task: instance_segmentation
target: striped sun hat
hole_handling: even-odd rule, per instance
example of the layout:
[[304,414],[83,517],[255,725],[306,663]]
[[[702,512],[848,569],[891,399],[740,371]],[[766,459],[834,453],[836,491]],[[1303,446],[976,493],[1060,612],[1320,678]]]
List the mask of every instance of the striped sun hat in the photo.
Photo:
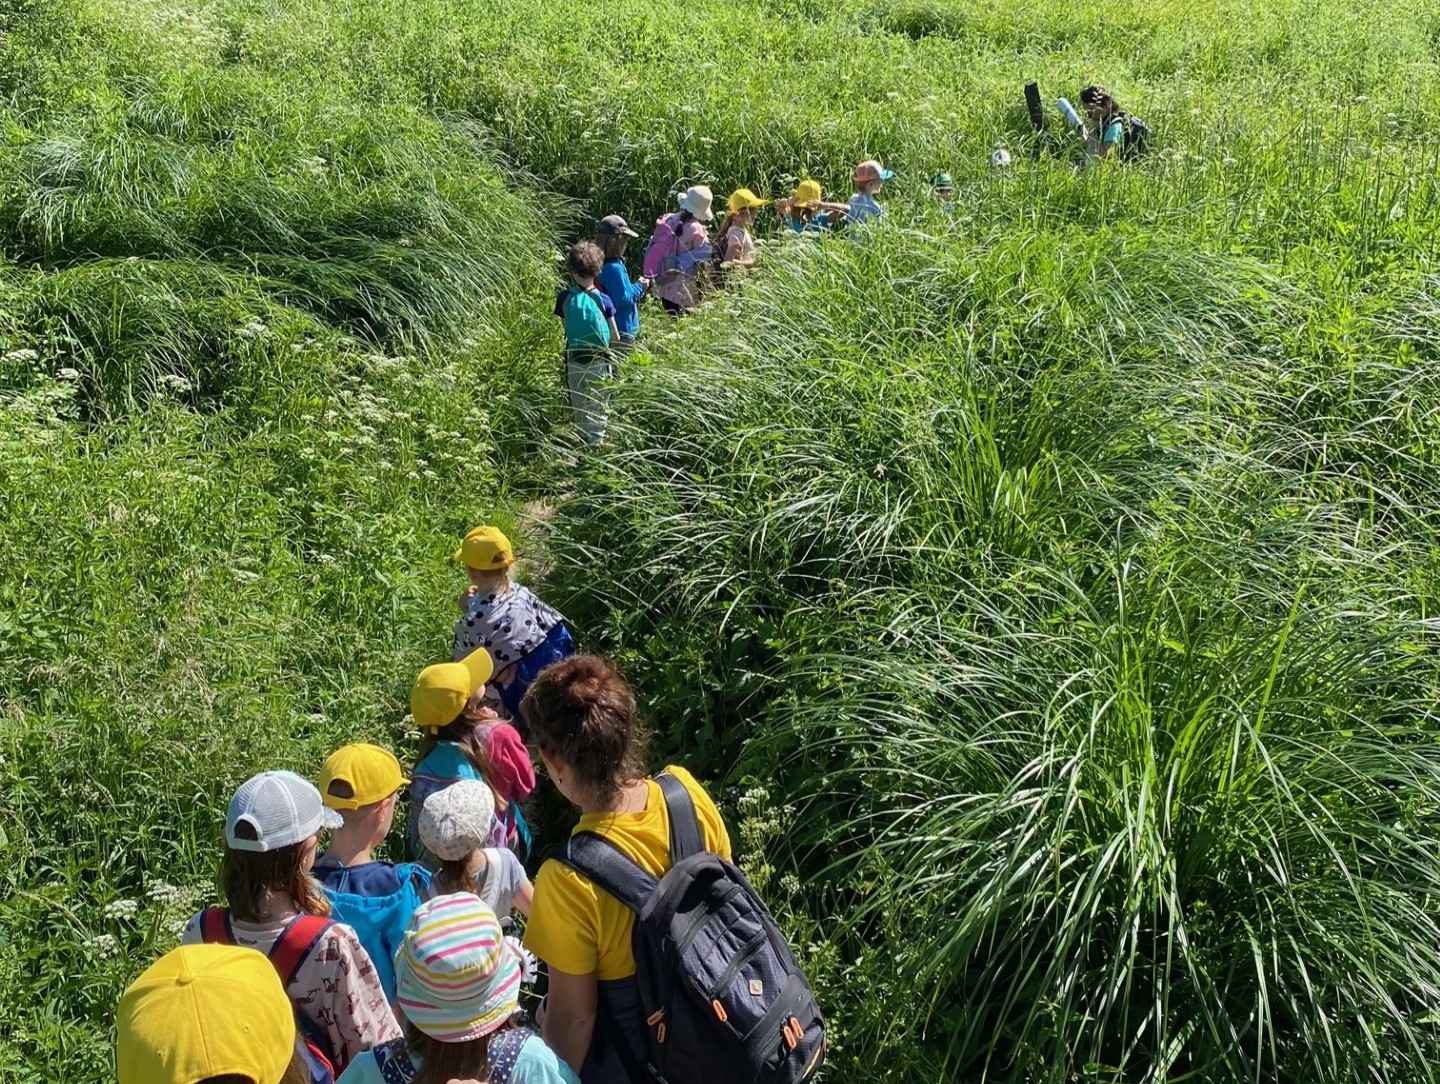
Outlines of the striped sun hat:
[[479,898],[466,892],[437,897],[416,909],[396,959],[397,1003],[406,1018],[427,1035],[441,1042],[460,1042],[482,1037],[500,1028],[517,1008],[521,974],[520,963],[506,943],[496,914]]

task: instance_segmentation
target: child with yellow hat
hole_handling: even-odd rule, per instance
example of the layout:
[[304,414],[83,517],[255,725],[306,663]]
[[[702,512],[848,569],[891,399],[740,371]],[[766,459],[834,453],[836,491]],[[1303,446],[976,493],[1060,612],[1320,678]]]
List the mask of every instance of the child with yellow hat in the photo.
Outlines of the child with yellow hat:
[[776,206],[785,225],[795,234],[810,234],[822,232],[831,226],[832,216],[845,214],[849,205],[824,201],[821,185],[813,179],[805,179],[799,183],[793,196],[778,201]]
[[396,757],[387,750],[369,743],[353,743],[336,750],[323,764],[318,785],[324,805],[338,814],[343,824],[332,831],[328,851],[317,860],[312,871],[333,906],[332,916],[352,928],[369,954],[387,998],[393,1002],[395,991],[393,960],[413,912],[428,895],[430,872],[414,862],[397,865],[375,858],[374,851],[383,844],[391,829],[400,792],[409,784]]
[[298,1042],[295,1015],[275,968],[261,954],[247,948],[216,945],[192,945],[176,948],[151,965],[123,994],[117,1010],[116,1073],[119,1084],[192,1084],[217,1079],[242,1079],[258,1084],[308,1084],[311,1078]]
[[519,705],[533,680],[544,667],[575,652],[575,643],[562,615],[513,578],[515,556],[509,538],[495,526],[479,526],[468,532],[454,556],[465,568],[470,584],[461,602],[462,614],[454,630],[453,657],[458,660],[483,647],[493,660],[497,672],[493,682],[508,713],[524,731]]
[[718,232],[715,247],[715,257],[722,268],[740,267],[751,268],[756,264],[755,246],[750,230],[754,223],[756,213],[759,208],[768,205],[769,201],[761,198],[748,188],[739,188],[728,199],[728,213]]
[[412,775],[407,835],[411,854],[433,871],[441,864],[419,836],[420,813],[429,797],[459,780],[475,780],[488,786],[496,798],[487,846],[505,847],[517,842],[529,846],[529,832],[518,805],[533,792],[536,782],[533,766],[520,734],[481,702],[484,688],[493,674],[493,664],[485,648],[477,648],[458,662],[430,665],[419,674],[411,693],[410,704],[414,720],[424,733],[419,759]]

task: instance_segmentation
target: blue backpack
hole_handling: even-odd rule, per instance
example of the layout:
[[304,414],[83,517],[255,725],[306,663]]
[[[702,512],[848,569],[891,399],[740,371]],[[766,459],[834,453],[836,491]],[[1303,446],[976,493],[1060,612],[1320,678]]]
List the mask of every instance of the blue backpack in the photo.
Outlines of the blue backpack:
[[567,293],[564,304],[563,325],[567,349],[607,349],[610,345],[609,323],[601,304],[597,290],[584,290],[572,286]]
[[369,896],[335,890],[325,885],[324,890],[332,905],[334,918],[353,929],[371,959],[387,999],[393,1003],[396,995],[394,960],[414,911],[423,903],[431,880],[431,873],[419,864],[408,863],[395,866],[395,871],[401,882],[400,890],[386,896]]

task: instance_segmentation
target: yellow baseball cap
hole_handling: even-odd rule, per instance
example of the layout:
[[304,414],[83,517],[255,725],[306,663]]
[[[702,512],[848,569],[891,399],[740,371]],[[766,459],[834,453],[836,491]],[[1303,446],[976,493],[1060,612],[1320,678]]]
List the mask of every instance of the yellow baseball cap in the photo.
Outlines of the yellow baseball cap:
[[[323,802],[328,808],[340,810],[355,810],[380,802],[394,794],[409,782],[403,773],[396,757],[381,747],[366,743],[353,743],[338,749],[323,763],[319,784]],[[344,784],[335,788],[340,794],[331,793],[333,784]]]
[[433,730],[449,725],[458,717],[471,696],[488,682],[494,671],[493,661],[485,648],[478,648],[459,662],[432,665],[421,671],[411,690],[410,701],[412,715],[419,726]]
[[127,989],[118,1006],[116,1068],[119,1084],[191,1084],[217,1076],[239,1076],[261,1084],[280,1084],[295,1054],[296,1026],[292,1007],[272,962],[252,948],[207,944],[177,947],[157,961]]
[[795,203],[802,205],[819,204],[822,199],[822,189],[820,183],[812,179],[801,180],[797,187],[794,198]]
[[759,197],[752,191],[746,188],[741,188],[732,193],[728,200],[728,208],[731,213],[746,209],[751,209],[766,206],[770,202]]
[[512,546],[506,535],[497,528],[489,526],[479,526],[467,533],[460,546],[455,552],[455,559],[472,568],[482,570],[500,570],[514,565],[515,559]]

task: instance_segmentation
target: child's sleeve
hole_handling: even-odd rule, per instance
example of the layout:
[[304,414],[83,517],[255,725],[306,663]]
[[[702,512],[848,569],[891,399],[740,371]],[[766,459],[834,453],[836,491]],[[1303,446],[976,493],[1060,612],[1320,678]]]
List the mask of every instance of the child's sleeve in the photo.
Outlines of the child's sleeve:
[[565,303],[568,296],[568,291],[563,290],[557,293],[554,309],[554,315],[558,318],[563,319],[564,315]]

